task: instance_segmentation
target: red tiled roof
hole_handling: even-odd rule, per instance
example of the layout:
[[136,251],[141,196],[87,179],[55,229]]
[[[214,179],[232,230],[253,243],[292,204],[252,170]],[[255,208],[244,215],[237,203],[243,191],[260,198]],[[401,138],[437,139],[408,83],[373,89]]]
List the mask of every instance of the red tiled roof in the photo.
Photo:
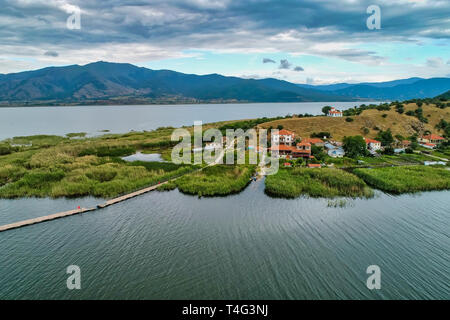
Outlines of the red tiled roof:
[[429,143],[425,143],[422,145],[430,146],[431,147],[435,147],[436,145],[437,144]]
[[381,142],[376,140],[365,138],[366,144],[372,143],[376,144],[380,144]]
[[282,144],[277,146],[273,146],[270,148],[273,152],[274,150],[285,151],[292,151],[292,149],[293,147],[286,145]]
[[305,153],[310,154],[311,152],[311,150],[305,150],[294,148],[293,147],[292,152],[297,153]]
[[306,138],[301,141],[305,143],[315,144],[320,143],[324,143],[324,141],[323,141],[319,138]]
[[440,136],[433,134],[429,134],[431,135],[426,135],[422,137],[423,139],[434,140],[444,140],[444,138]]
[[410,145],[411,143],[412,142],[408,140],[404,140],[403,139],[402,144],[406,145]]
[[311,168],[321,168],[321,165],[319,164],[308,164],[308,167]]
[[279,131],[279,135],[289,135],[293,136],[295,135],[294,132],[284,129],[283,129]]
[[341,114],[342,112],[341,111],[331,110],[328,112],[331,114]]
[[297,146],[310,146],[312,145],[308,142],[303,142],[303,141],[299,143],[298,142]]

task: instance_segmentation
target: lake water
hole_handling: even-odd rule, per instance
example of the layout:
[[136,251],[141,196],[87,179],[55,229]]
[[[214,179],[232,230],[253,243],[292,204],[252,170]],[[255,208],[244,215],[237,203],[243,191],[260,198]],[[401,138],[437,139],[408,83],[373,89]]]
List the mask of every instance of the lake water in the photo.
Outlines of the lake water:
[[[264,180],[253,182],[241,193],[227,197],[201,198],[181,194],[177,190],[161,193],[153,192],[101,210],[0,233],[0,299],[239,299],[450,299],[450,191],[430,192],[413,195],[392,196],[377,191],[375,199],[350,200],[345,208],[328,207],[328,200],[304,198],[289,200],[268,198],[264,193]],[[195,119],[205,122],[302,113],[319,113],[322,106],[329,103],[294,103],[286,104],[223,105],[32,108],[0,108],[0,138],[37,134],[60,134],[83,131],[93,135],[106,128],[114,132],[127,132],[131,130],[149,130],[161,126],[191,125]],[[0,225],[58,212],[103,203],[104,199],[85,198],[81,199],[36,199],[0,200]],[[66,268],[70,265],[80,265],[82,277],[82,290],[70,292],[66,287]],[[381,290],[370,291],[366,286],[368,265],[378,265],[381,269]],[[331,103],[341,109],[354,105]]]
[[147,162],[164,162],[164,159],[163,159],[161,154],[156,153],[150,154],[146,154],[139,152],[136,153],[126,157],[122,157],[123,160],[130,162],[138,161]]
[[[131,130],[139,131],[155,129],[162,126],[171,126],[176,127],[193,124],[197,120],[207,123],[229,120],[282,116],[301,113],[320,114],[323,106],[332,105],[340,109],[346,109],[364,102],[317,102],[319,103],[267,103],[245,104],[221,104],[175,105],[125,106],[93,106],[71,107],[38,107],[0,108],[0,140],[17,136],[23,136],[41,134],[48,134],[63,135],[70,133],[86,132],[89,136],[102,134],[101,130],[108,130],[113,133],[125,133]],[[365,102],[367,105],[373,102]]]
[[[0,298],[22,299],[26,298],[41,299],[246,299],[450,299],[450,211],[450,192],[430,192],[417,195],[390,196],[377,191],[376,199],[362,200],[350,200],[346,208],[328,208],[328,200],[303,198],[288,200],[270,198],[263,193],[264,181],[256,181],[240,194],[221,198],[201,198],[185,195],[176,190],[162,193],[153,192],[102,210],[0,233]],[[3,222],[11,222],[23,218],[76,207],[78,200],[0,200],[0,215]],[[66,287],[66,267],[77,264],[81,269],[81,290],[69,291]],[[369,290],[366,286],[366,270],[369,265],[378,265],[381,269],[381,290]],[[96,199],[83,199],[88,202]]]

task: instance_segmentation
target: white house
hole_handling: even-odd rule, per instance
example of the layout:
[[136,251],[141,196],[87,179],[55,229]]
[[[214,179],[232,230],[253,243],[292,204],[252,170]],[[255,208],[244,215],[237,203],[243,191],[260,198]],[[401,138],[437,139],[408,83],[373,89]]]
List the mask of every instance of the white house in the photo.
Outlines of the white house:
[[331,108],[327,115],[329,117],[342,117],[343,115],[343,113],[342,112],[338,110],[333,107],[331,107]]
[[292,144],[295,140],[295,133],[291,131],[283,129],[278,132],[278,134],[272,134],[271,140],[272,138],[272,144],[279,144],[292,145]]
[[365,138],[365,140],[367,147],[370,151],[376,151],[381,149],[381,142],[376,140]]

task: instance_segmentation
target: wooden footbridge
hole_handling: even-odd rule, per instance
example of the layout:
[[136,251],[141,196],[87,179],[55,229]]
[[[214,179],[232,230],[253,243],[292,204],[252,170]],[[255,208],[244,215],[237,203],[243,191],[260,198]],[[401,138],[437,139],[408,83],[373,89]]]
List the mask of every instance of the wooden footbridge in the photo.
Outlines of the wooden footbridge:
[[139,190],[135,192],[124,195],[107,201],[92,208],[80,208],[73,210],[62,212],[40,217],[21,221],[1,226],[0,227],[0,232],[23,227],[40,223],[57,219],[70,216],[84,213],[93,211],[107,207],[124,201],[138,196],[156,189],[160,186],[167,183],[169,181],[166,181],[150,187]]

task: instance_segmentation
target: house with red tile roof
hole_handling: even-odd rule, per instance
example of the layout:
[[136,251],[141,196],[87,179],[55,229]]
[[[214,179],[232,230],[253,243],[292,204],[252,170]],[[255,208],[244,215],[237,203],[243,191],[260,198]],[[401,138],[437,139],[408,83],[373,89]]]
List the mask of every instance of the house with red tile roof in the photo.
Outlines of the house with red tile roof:
[[403,140],[401,143],[403,148],[407,148],[411,145],[411,141],[407,140]]
[[332,107],[328,113],[327,116],[330,117],[342,117],[343,115],[343,113],[342,112],[338,110],[333,107]]
[[319,138],[305,138],[301,140],[303,141],[301,142],[310,143],[311,145],[322,146],[323,148],[324,144],[325,144],[323,140]]
[[419,139],[420,144],[421,143],[425,143],[438,144],[444,141],[445,139],[442,137],[438,135],[434,134],[428,134],[430,135],[425,135]]
[[381,148],[381,142],[373,139],[365,138],[365,140],[367,147],[370,151],[374,151],[382,149]]
[[273,155],[277,157],[296,158],[305,158],[309,159],[312,158],[311,153],[311,144],[302,142],[295,145],[297,146],[292,146],[281,144],[277,146],[277,145],[271,146],[270,150],[272,154]]
[[422,146],[429,149],[434,149],[436,146],[436,144],[432,143],[421,143],[421,147]]

